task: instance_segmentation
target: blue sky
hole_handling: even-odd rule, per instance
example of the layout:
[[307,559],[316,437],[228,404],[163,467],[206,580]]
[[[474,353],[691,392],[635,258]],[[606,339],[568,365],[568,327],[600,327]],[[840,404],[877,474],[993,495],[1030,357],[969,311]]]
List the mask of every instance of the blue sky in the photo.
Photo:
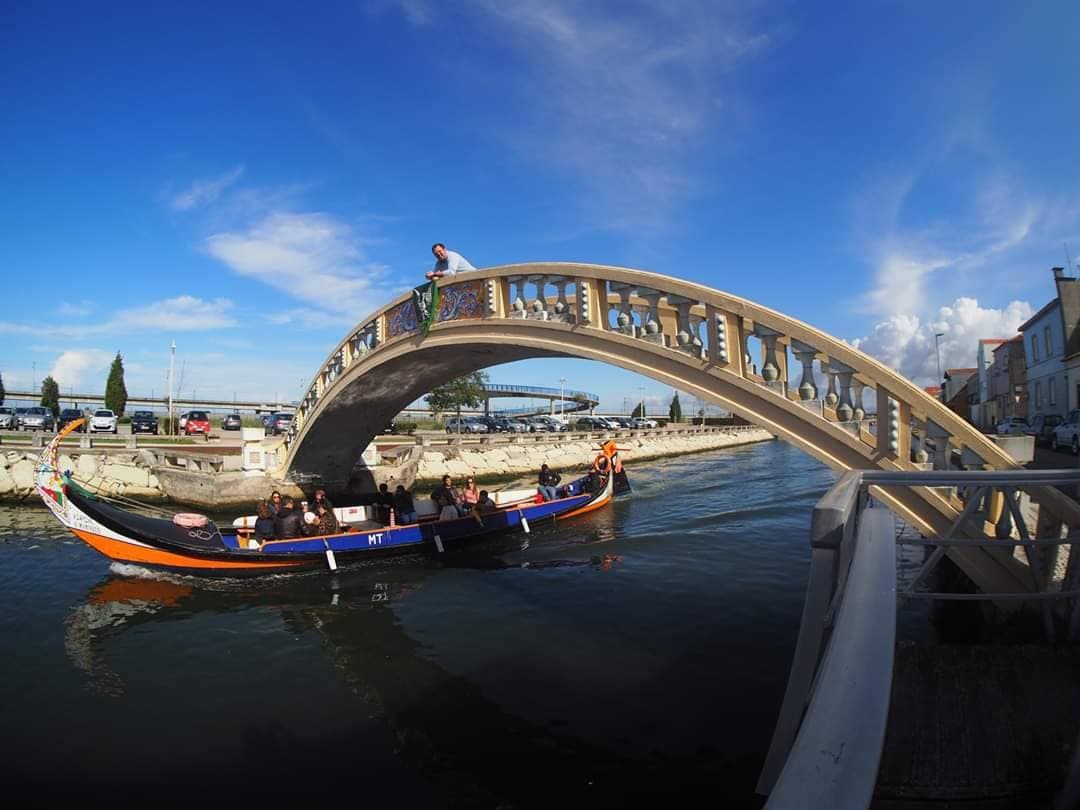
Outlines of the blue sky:
[[[443,241],[479,266],[542,260],[587,261],[656,270],[750,298],[851,341],[925,385],[934,381],[934,331],[942,331],[942,366],[972,365],[978,337],[1004,337],[1054,295],[1050,267],[1080,258],[1080,7],[1072,1],[1017,4],[622,2],[361,0],[312,8],[287,3],[213,4],[14,4],[0,33],[0,266],[8,284],[0,320],[0,371],[7,389],[22,388],[51,372],[66,390],[102,390],[111,356],[123,353],[130,393],[165,391],[170,340],[176,340],[183,395],[297,398],[320,363],[350,326],[423,277],[432,241]],[[665,409],[671,392],[654,382],[583,361],[533,361],[491,370],[495,382],[576,386],[601,393],[605,409],[620,409],[640,388]]]

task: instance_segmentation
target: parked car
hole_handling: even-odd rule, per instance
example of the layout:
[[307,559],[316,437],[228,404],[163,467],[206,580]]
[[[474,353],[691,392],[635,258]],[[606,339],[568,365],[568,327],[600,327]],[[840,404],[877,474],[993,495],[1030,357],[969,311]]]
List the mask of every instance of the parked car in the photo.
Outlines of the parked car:
[[100,409],[95,411],[91,418],[89,432],[92,433],[111,433],[116,434],[118,431],[118,419],[112,410],[106,409]]
[[[85,417],[84,411],[76,409],[62,409],[60,413],[57,426],[57,430],[63,430],[66,426],[72,422]],[[87,433],[87,419],[77,430],[80,432]]]
[[184,412],[179,415],[178,420],[178,432],[184,431],[187,421],[189,417],[189,412]]
[[553,432],[566,432],[569,428],[567,423],[553,416],[542,415],[535,418],[539,419],[548,424]]
[[634,426],[638,429],[654,429],[658,427],[658,422],[652,419],[638,417],[634,419]]
[[27,413],[28,408],[24,407],[17,407],[14,412],[16,417],[15,422],[14,429],[18,430],[21,426],[22,417]]
[[196,434],[208,435],[211,431],[211,427],[209,415],[206,411],[189,411],[183,429],[184,434],[189,436]]
[[7,429],[16,429],[17,425],[17,419],[15,415],[14,409],[4,406],[0,406],[0,428]]
[[587,431],[608,430],[612,427],[604,417],[585,415],[577,418],[575,425],[575,430],[582,431]]
[[1059,414],[1036,414],[1029,423],[1025,433],[1034,436],[1035,444],[1050,445],[1054,429],[1064,420]]
[[[489,431],[487,424],[473,417],[462,417],[460,421],[460,433],[488,433]],[[458,421],[457,417],[451,417],[446,420],[446,432],[451,434],[458,432]]]
[[614,422],[619,427],[625,429],[632,429],[635,427],[633,418],[622,416],[616,416],[612,417],[604,417],[610,422]]
[[1080,455],[1080,410],[1071,410],[1061,423],[1055,427],[1051,439],[1051,448],[1055,450],[1069,448],[1074,455]]
[[242,420],[239,413],[234,412],[224,416],[222,420],[222,430],[240,430],[242,426]]
[[151,411],[142,410],[133,412],[131,420],[131,431],[133,434],[140,433],[151,433],[156,436],[159,431],[158,419]]
[[279,435],[287,431],[291,425],[293,417],[292,413],[284,413],[278,412],[270,415],[265,424],[264,435]]
[[1024,435],[1028,430],[1029,426],[1027,420],[1022,417],[1014,416],[1006,418],[997,424],[995,432],[999,435]]
[[27,430],[44,430],[52,431],[55,426],[55,421],[51,411],[48,408],[40,406],[26,408],[26,412],[20,419],[20,429]]
[[494,418],[495,428],[496,432],[513,433],[528,432],[528,425],[513,419],[502,417]]

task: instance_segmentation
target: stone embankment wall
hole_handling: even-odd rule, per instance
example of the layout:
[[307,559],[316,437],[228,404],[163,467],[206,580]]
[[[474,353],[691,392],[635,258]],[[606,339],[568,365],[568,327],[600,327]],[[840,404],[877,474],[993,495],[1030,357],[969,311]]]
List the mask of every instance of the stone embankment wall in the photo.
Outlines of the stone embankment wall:
[[[107,494],[146,498],[160,498],[162,494],[157,478],[151,468],[155,461],[154,455],[145,451],[121,452],[60,452],[60,470],[70,470],[76,480],[93,490]],[[11,450],[0,454],[0,500],[20,500],[33,492],[34,478],[39,450]]]
[[[562,437],[525,435],[506,439],[500,444],[421,446],[412,449],[415,473],[405,476],[419,486],[436,483],[447,473],[456,479],[469,475],[482,479],[495,479],[519,475],[535,475],[541,464],[545,463],[560,471],[590,467],[601,441],[599,437]],[[774,437],[764,429],[750,426],[733,428],[707,428],[699,430],[650,431],[646,434],[613,434],[621,450],[624,464],[629,468],[648,460],[770,440]]]

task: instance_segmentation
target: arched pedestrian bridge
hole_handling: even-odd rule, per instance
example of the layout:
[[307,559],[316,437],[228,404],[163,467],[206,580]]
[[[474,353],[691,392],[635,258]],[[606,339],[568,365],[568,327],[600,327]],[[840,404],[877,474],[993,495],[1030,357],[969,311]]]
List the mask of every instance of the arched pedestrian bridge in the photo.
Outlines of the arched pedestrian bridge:
[[[285,470],[296,476],[313,476],[329,482],[346,480],[364,447],[400,409],[449,379],[496,364],[537,357],[578,357],[616,365],[713,403],[763,427],[837,470],[911,471],[927,458],[935,469],[950,469],[957,454],[972,469],[1010,469],[1018,466],[993,442],[901,375],[840,340],[775,310],[708,287],[645,271],[591,264],[533,263],[493,267],[451,277],[441,287],[440,312],[426,337],[419,333],[411,293],[404,294],[361,321],[330,354],[303,397],[286,442]],[[927,486],[876,492],[904,520],[926,534],[947,532],[962,508],[953,497]],[[1046,500],[1069,526],[1080,524],[1080,513],[1072,502],[1048,490]],[[877,428],[868,430],[867,411],[877,415]]]

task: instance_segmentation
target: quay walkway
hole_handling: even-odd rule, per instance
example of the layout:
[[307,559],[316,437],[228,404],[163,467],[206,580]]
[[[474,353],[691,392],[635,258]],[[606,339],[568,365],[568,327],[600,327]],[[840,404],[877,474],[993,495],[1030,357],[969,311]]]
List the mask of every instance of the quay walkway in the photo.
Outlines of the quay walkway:
[[[1080,806],[1080,650],[1080,574],[1080,560],[1070,553],[1077,538],[1039,510],[1036,499],[1046,487],[1075,487],[1080,481],[1078,470],[1018,471],[849,472],[816,505],[811,527],[811,566],[800,631],[785,695],[758,786],[770,810],[797,808],[901,808],[959,806],[986,808],[1043,807],[1065,810]],[[1002,626],[1010,626],[1009,643],[924,644],[897,643],[897,613],[918,600],[978,603]],[[948,530],[932,538],[901,530],[880,497],[887,489],[927,486],[957,503],[959,516]],[[1023,593],[980,593],[941,565],[948,549],[991,555],[1029,582]],[[896,560],[904,548],[924,551],[922,565],[900,577]]]

